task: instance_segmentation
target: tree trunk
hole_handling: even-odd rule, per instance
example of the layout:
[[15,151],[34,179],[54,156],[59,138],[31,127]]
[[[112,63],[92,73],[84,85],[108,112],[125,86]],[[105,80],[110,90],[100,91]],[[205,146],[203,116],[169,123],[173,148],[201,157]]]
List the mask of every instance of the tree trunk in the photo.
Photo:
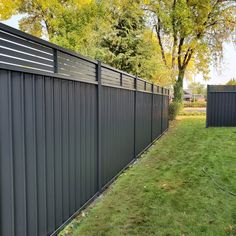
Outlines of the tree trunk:
[[183,82],[185,71],[185,69],[180,69],[182,70],[179,70],[178,78],[174,86],[174,102],[182,103],[183,101]]

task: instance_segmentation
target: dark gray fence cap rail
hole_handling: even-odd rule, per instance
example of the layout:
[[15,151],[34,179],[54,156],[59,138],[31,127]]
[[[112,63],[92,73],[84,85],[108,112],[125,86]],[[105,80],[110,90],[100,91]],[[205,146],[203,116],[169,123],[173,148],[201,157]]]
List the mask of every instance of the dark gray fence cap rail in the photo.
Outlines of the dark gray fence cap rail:
[[[96,72],[98,63],[98,61],[81,55],[70,50],[31,35],[1,23],[0,24],[0,46],[1,50],[0,57],[0,67],[3,69],[10,69],[30,73],[43,74],[46,76],[55,76],[63,79],[76,80],[83,82],[97,84]],[[106,85],[122,88],[144,92],[169,95],[169,90],[154,84],[128,73],[112,67],[101,62],[101,67],[109,70],[110,77]],[[111,73],[119,73],[121,78],[118,78]],[[142,85],[139,84],[138,89],[135,80],[139,81]],[[106,78],[109,75],[105,75]],[[103,80],[103,75],[101,79]]]
[[236,90],[236,86],[234,85],[208,85],[208,88],[209,92],[234,92],[235,94]]

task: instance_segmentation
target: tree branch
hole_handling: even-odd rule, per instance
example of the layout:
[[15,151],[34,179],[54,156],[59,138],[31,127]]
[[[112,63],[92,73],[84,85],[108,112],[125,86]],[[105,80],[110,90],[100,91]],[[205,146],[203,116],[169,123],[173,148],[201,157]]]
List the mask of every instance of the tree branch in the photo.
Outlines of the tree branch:
[[203,25],[206,25],[208,22],[209,19],[210,21],[211,15],[215,9],[216,7],[219,3],[225,1],[223,0],[216,0],[216,1],[213,5],[212,9],[208,14],[207,18]]
[[183,65],[184,65],[187,59],[190,52],[191,52],[191,48],[188,48],[187,52],[185,54],[183,61]]
[[172,54],[172,68],[173,70],[175,66],[176,54],[177,43],[178,41],[177,37],[174,33],[173,38],[175,39],[173,39]]
[[164,64],[167,66],[167,61],[166,61],[164,48],[162,43],[161,34],[161,25],[160,20],[158,17],[158,21],[156,25],[155,26],[156,31],[158,39],[159,45],[161,49],[161,53]]
[[180,39],[178,47],[178,66],[180,70],[182,67],[181,55],[182,53],[182,47],[184,43],[184,38],[183,37],[181,38]]
[[185,69],[188,65],[188,64],[192,57],[194,50],[192,49],[190,49],[187,57],[186,58],[186,59],[183,64],[183,68]]
[[[225,0],[216,0],[214,4],[213,5],[212,10],[209,12],[206,20],[203,24],[204,27],[205,25],[205,29],[214,25],[218,23],[217,21],[211,22],[209,22],[211,18],[211,16],[214,10],[218,4],[224,1],[227,1]],[[187,67],[188,64],[191,59],[194,52],[194,49],[192,48],[188,48],[188,49],[184,57],[183,63],[182,66],[183,69]],[[202,31],[197,34],[197,39],[201,38],[202,34],[203,36],[204,30],[204,28]]]
[[[172,69],[174,69],[176,57],[176,49],[178,40],[177,37],[176,27],[175,22],[176,22],[175,15],[176,14],[173,14],[172,19],[173,35],[173,39],[172,54]],[[176,0],[174,0],[172,8],[173,12],[175,11],[176,4]]]
[[[203,24],[204,27],[206,27],[202,29],[202,31],[197,34],[197,39],[201,38],[201,37],[203,34],[205,29],[211,26],[211,25],[209,21],[210,21],[212,13],[213,13],[217,5],[222,2],[226,0],[216,0],[213,5],[212,8],[212,10],[208,13],[207,18]],[[212,24],[212,26],[217,23],[215,22]],[[208,25],[209,23],[210,25]]]

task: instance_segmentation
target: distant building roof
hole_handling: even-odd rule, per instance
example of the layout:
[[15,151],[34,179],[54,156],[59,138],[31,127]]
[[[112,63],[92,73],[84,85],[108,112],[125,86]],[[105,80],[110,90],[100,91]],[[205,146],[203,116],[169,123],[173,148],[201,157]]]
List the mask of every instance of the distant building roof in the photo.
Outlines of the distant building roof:
[[[205,97],[204,95],[200,94],[192,94],[190,90],[186,89],[183,90],[184,95],[183,98],[184,100],[188,100],[193,98],[198,99],[204,99]],[[172,94],[169,96],[172,98],[174,98],[174,95]]]
[[200,94],[193,94],[192,96],[199,98],[204,98],[204,95]]
[[192,95],[191,91],[189,90],[183,90],[183,93],[186,94]]
[[184,94],[183,98],[186,99],[191,99],[192,97],[192,95],[190,94]]

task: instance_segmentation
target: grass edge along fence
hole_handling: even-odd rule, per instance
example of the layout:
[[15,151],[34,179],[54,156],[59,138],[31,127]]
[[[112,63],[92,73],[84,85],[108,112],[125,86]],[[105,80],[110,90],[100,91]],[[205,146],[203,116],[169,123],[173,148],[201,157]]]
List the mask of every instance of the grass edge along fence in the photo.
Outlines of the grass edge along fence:
[[95,198],[120,172],[137,158],[152,142],[163,134],[168,128],[169,91],[165,89],[129,74],[106,65],[98,61],[87,58],[68,50],[0,23],[0,171],[0,235],[4,236],[39,235],[48,235],[55,234],[85,206]]

